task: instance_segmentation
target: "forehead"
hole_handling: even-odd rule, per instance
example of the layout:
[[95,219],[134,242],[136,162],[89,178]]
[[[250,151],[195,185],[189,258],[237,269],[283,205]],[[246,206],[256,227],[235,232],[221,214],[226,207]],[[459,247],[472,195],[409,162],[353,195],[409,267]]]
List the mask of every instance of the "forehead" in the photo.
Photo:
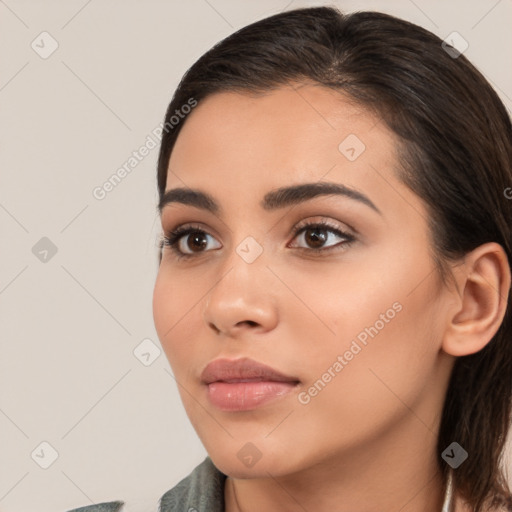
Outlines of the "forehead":
[[368,167],[363,164],[371,160],[394,165],[394,136],[376,117],[338,92],[320,86],[305,85],[301,86],[286,86],[257,96],[246,93],[222,92],[211,95],[204,100],[189,114],[173,148],[169,164],[171,169],[187,169],[187,175],[232,169],[234,174],[255,179],[254,172],[261,179],[278,174],[299,178],[305,173],[312,177],[317,174],[321,175],[334,166],[348,174],[354,169],[363,170]]

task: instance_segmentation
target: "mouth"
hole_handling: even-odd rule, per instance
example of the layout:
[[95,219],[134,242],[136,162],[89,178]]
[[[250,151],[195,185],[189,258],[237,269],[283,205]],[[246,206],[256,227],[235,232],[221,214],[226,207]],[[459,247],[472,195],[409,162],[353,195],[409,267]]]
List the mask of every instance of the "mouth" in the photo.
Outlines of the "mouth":
[[220,359],[211,362],[202,373],[202,381],[206,386],[208,399],[213,405],[223,411],[244,411],[251,410],[270,402],[284,397],[297,388],[300,383],[298,378],[286,375],[266,365],[247,358],[234,360]]
[[298,386],[298,382],[283,382],[254,380],[250,381],[229,382],[219,381],[208,384],[207,393],[209,399],[212,404],[223,411],[242,411],[251,410],[282,397],[290,393]]

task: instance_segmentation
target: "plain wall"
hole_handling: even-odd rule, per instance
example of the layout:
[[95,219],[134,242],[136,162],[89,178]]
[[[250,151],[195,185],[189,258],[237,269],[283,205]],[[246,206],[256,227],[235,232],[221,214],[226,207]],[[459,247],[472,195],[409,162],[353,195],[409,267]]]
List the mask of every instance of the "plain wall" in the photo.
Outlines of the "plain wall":
[[[324,4],[320,2],[205,0],[176,1],[98,0],[6,0],[0,3],[0,224],[0,344],[0,512],[56,512],[95,502],[121,499],[127,502],[125,512],[156,511],[159,497],[191,471],[207,455],[183,410],[170,369],[159,344],[152,319],[152,289],[157,269],[157,238],[159,230],[155,173],[158,148],[154,148],[101,200],[92,194],[131,157],[163,119],[164,112],[183,73],[205,50],[242,26],[285,9]],[[512,104],[512,30],[512,3],[508,1],[358,1],[335,2],[343,11],[378,9],[422,25],[443,38],[457,30],[469,43],[466,56],[487,76],[509,109]],[[149,339],[139,350],[154,362],[146,366],[133,353],[143,340]],[[52,462],[53,449],[59,456],[46,470],[41,467]]]

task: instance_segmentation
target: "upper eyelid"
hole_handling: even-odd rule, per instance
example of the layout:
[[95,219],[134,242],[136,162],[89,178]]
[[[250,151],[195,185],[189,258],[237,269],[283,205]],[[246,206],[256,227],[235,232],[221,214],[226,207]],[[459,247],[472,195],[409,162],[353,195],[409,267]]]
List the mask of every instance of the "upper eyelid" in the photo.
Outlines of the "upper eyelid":
[[318,215],[313,218],[310,217],[302,220],[295,224],[291,232],[296,232],[305,227],[313,225],[319,225],[327,229],[337,230],[345,233],[345,234],[354,236],[358,234],[358,231],[350,226],[350,225],[344,222],[333,220],[327,216]]
[[[312,224],[318,224],[327,223],[331,228],[336,229],[351,235],[356,236],[361,233],[349,223],[338,220],[332,218],[332,213],[310,215],[292,224],[292,227],[287,230],[292,233],[305,226]],[[203,231],[218,238],[219,234],[216,229],[200,227],[203,221],[177,222],[178,223],[171,222],[167,223],[173,227],[166,229],[164,224],[168,224],[162,220],[162,227],[165,232],[169,232],[184,228],[193,228],[197,225],[199,230]],[[277,224],[274,224],[267,232],[273,231]],[[228,226],[226,227],[230,234],[233,232]]]

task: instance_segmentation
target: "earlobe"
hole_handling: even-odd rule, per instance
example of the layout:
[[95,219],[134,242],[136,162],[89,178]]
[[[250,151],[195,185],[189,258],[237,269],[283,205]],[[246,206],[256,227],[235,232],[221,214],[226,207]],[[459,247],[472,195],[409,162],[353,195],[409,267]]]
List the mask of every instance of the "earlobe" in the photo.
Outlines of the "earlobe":
[[456,309],[449,312],[448,322],[443,341],[442,347],[445,352],[454,356],[462,356],[476,353],[485,347],[492,339],[498,330],[505,316],[511,283],[511,272],[506,253],[501,245],[494,242],[490,242],[482,245],[467,254],[458,282],[461,295],[457,296]]

